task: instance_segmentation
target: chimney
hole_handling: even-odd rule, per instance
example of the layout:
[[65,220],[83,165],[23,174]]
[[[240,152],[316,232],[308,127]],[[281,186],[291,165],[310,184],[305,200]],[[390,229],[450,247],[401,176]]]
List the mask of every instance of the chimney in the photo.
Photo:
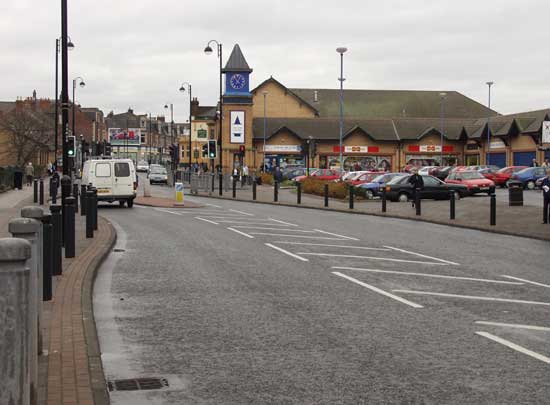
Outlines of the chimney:
[[318,102],[318,91],[316,90],[314,90],[314,102]]
[[199,102],[197,98],[195,97],[194,97],[191,102],[191,116],[197,116],[198,106],[199,108]]
[[129,106],[128,112],[129,114],[133,114],[133,109],[130,107]]

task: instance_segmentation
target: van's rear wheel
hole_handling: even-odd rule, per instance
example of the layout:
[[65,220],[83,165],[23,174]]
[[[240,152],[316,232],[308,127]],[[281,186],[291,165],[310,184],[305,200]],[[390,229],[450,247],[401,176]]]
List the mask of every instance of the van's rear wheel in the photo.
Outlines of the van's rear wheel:
[[132,208],[133,206],[134,199],[132,198],[127,200],[127,204],[129,208]]
[[126,201],[122,200],[120,202],[119,200],[119,205],[122,207],[125,205]]

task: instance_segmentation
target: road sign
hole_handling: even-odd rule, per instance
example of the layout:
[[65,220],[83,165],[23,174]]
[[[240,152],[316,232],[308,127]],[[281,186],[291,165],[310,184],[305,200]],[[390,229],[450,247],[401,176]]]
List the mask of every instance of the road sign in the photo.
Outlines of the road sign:
[[175,194],[176,203],[183,203],[184,201],[184,187],[183,183],[178,182],[176,183],[175,184]]
[[550,121],[543,121],[542,132],[542,143],[550,143]]

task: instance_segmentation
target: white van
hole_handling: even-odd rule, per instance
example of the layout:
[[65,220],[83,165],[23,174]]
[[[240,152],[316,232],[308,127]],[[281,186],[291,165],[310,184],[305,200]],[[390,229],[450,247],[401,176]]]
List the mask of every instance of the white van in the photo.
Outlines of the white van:
[[137,182],[136,172],[132,159],[110,159],[94,160],[96,159],[84,162],[82,177],[82,184],[90,184],[97,189],[97,193],[98,201],[104,201],[111,202],[118,201],[122,207],[126,202],[131,209],[133,202],[136,196]]

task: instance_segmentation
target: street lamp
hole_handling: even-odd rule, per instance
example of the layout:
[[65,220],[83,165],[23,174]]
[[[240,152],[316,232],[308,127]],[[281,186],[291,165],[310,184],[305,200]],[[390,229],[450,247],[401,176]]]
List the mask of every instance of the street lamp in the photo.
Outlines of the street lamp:
[[486,82],[486,83],[488,87],[488,106],[487,127],[487,165],[490,165],[490,122],[491,94],[491,86],[495,83],[491,81]]
[[209,44],[215,43],[217,47],[217,55],[219,59],[219,132],[218,136],[219,154],[219,170],[221,174],[223,172],[222,147],[222,125],[223,121],[222,84],[222,44],[215,40],[210,40],[204,50],[205,54],[209,55],[213,53],[213,51]]
[[342,172],[344,167],[343,162],[343,102],[343,82],[346,80],[343,76],[343,55],[348,49],[344,47],[339,47],[335,50],[340,54],[340,76],[338,80],[340,81],[340,91],[339,114],[339,155],[340,169]]
[[263,162],[264,160],[263,167],[263,172],[266,173],[266,135],[267,129],[266,131],[267,126],[266,115],[266,98],[268,94],[268,92],[264,91],[263,93],[262,91],[263,97],[264,114],[263,121]]
[[[55,65],[55,113],[54,134],[55,132],[54,141],[54,150],[55,168],[57,168],[57,162],[58,140],[58,123],[59,119],[58,106],[59,101],[58,100],[59,96],[58,89],[58,77],[59,75],[58,70],[59,52],[60,54],[61,43],[62,37],[56,39]],[[68,36],[67,49],[70,51],[74,49],[74,45]]]
[[183,93],[186,91],[186,86],[188,87],[189,95],[189,146],[188,157],[189,171],[191,171],[192,158],[191,154],[192,144],[192,86],[191,84],[187,82],[183,82],[180,87],[179,91]]
[[72,135],[76,136],[75,125],[75,103],[76,105],[75,98],[75,92],[77,81],[79,82],[79,85],[82,89],[85,85],[85,83],[82,77],[78,77],[73,79],[72,84]]
[[443,166],[443,148],[444,128],[444,115],[445,111],[444,109],[445,105],[445,101],[447,94],[448,93],[442,92],[438,95],[440,95],[440,103],[441,123],[440,127],[441,139],[441,144],[440,161],[440,165]]

